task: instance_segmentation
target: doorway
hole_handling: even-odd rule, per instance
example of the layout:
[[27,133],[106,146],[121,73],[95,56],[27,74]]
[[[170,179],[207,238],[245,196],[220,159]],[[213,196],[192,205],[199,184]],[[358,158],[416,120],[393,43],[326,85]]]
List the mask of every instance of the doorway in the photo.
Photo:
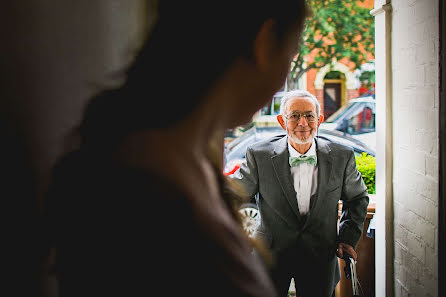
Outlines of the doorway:
[[323,113],[325,118],[327,118],[341,107],[342,97],[341,99],[341,94],[342,86],[341,82],[325,82],[324,87],[324,109]]

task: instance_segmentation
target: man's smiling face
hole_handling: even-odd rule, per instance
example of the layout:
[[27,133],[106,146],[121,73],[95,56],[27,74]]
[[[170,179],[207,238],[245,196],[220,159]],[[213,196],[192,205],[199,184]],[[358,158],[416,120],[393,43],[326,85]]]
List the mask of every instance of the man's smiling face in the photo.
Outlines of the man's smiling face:
[[309,98],[301,97],[296,97],[289,101],[287,105],[286,111],[286,115],[289,119],[285,119],[287,133],[290,139],[294,142],[298,144],[304,144],[311,143],[316,134],[319,123],[319,119],[317,113],[315,104]]

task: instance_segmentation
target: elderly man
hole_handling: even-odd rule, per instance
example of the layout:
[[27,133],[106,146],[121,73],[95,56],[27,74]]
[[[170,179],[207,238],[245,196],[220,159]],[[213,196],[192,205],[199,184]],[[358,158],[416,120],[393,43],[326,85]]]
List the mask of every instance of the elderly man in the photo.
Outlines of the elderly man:
[[[366,187],[356,166],[353,150],[343,145],[325,141],[316,137],[318,128],[323,119],[317,99],[307,91],[296,90],[288,92],[282,99],[280,110],[277,120],[286,132],[286,136],[277,136],[265,141],[258,142],[247,149],[245,161],[232,178],[244,187],[250,197],[256,196],[256,200],[260,213],[261,222],[253,236],[262,239],[272,253],[273,263],[270,273],[280,296],[287,296],[291,278],[294,278],[297,296],[325,297],[334,296],[335,287],[341,277],[336,256],[341,257],[346,252],[356,261],[355,248],[361,236],[369,200]],[[342,214],[338,227],[338,204],[341,199],[343,203]]]

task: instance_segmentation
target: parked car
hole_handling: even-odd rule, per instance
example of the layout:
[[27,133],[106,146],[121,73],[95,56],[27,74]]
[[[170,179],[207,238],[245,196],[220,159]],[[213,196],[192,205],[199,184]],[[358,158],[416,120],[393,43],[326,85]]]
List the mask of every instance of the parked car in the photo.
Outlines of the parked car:
[[332,130],[337,130],[350,135],[355,138],[365,143],[374,150],[376,146],[376,133],[375,122],[376,102],[374,96],[369,96],[367,97],[361,97],[349,100],[347,104],[343,106],[325,120],[320,126],[321,129]]
[[[262,140],[264,140],[276,135],[284,135],[287,133],[279,126],[265,126],[261,127],[255,126],[245,132],[240,136],[236,138],[225,147],[224,160],[224,174],[228,176],[236,172],[245,158],[245,154],[248,146]],[[355,155],[359,155],[364,152],[375,157],[375,151],[362,142],[342,132],[335,130],[331,130],[319,129],[317,137],[326,140],[343,144],[353,148]],[[255,203],[255,196],[251,201],[242,205],[239,211],[242,215],[243,221],[243,226],[250,237],[259,223],[259,214],[257,206]]]
[[[262,127],[254,126],[245,132],[240,136],[236,138],[226,145],[224,155],[224,174],[227,175],[233,174],[239,167],[242,162],[245,158],[246,149],[250,145],[261,140],[263,140],[276,135],[284,135],[287,133],[279,126],[266,126]],[[319,129],[316,137],[324,139],[329,141],[336,142],[352,147],[356,155],[359,155],[364,152],[375,157],[375,150],[371,148],[361,141],[347,134],[334,130]]]

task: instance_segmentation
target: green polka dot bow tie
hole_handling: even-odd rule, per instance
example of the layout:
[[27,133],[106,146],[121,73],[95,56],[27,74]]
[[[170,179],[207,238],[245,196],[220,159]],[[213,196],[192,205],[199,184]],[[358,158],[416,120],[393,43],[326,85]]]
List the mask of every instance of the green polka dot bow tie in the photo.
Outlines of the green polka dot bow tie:
[[304,163],[306,162],[314,166],[317,164],[317,157],[316,155],[312,155],[310,156],[292,157],[289,158],[289,163],[291,167],[301,165],[299,164]]

